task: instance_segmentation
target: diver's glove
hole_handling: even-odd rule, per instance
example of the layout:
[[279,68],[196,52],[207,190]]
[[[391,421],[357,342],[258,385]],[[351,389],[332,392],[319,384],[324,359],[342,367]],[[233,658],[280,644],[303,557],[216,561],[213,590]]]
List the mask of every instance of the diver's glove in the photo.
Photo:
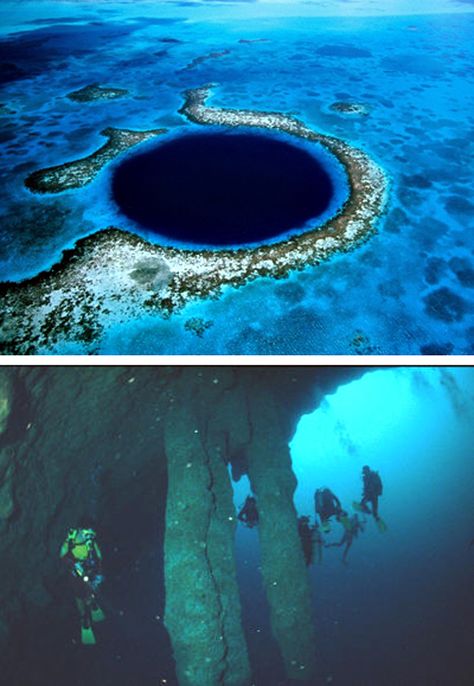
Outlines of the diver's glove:
[[73,572],[77,577],[82,578],[84,577],[85,573],[85,571],[83,565],[79,562],[75,562],[73,568]]

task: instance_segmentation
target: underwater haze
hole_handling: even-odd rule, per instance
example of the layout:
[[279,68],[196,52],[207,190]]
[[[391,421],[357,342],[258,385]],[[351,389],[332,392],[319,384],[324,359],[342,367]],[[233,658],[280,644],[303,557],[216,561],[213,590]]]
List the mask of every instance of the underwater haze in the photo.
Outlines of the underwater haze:
[[[28,294],[7,305],[14,319],[5,324],[8,341],[15,340],[14,327],[22,325],[19,311],[24,303],[39,302],[31,321],[38,331],[26,328],[16,335],[23,340],[20,352],[134,354],[473,354],[474,324],[473,205],[472,188],[474,81],[474,4],[467,0],[428,0],[305,2],[24,2],[1,2],[0,15],[1,109],[0,269],[3,292],[15,293],[16,285],[30,278]],[[124,314],[109,303],[99,313],[101,293],[110,286],[110,277],[91,299],[67,284],[76,308],[87,299],[86,326],[69,319],[67,302],[59,304],[41,284],[49,274],[54,281],[63,250],[73,249],[78,240],[113,226],[144,238],[149,244],[182,249],[212,245],[212,236],[171,235],[140,222],[115,201],[111,182],[122,161],[186,134],[206,131],[206,126],[191,122],[181,113],[184,91],[212,84],[211,107],[273,112],[295,117],[313,131],[342,140],[367,154],[383,171],[388,185],[385,209],[368,241],[280,279],[252,274],[238,288],[231,277],[216,291],[184,285],[185,299],[173,312],[149,306],[159,289],[168,287],[171,276],[166,269],[154,283],[147,283],[149,264],[134,270],[116,262],[117,304],[123,280],[134,284],[131,297],[139,294],[144,304]],[[110,127],[143,131],[167,129],[154,143],[141,143],[106,163],[86,186],[35,194],[24,183],[33,172],[87,157],[105,143],[99,132]],[[263,184],[256,221],[272,223],[273,190]],[[281,211],[294,234],[305,228],[307,220],[287,205]],[[236,205],[235,197],[214,207],[226,227]],[[265,242],[259,232],[231,240],[232,249]],[[242,184],[241,204],[254,202]],[[207,126],[210,134],[221,133],[225,126]],[[176,204],[182,210],[187,201],[177,193]],[[200,188],[213,185],[203,173]],[[83,92],[88,85],[100,89]],[[49,310],[41,310],[50,297]]]
[[[309,568],[316,632],[319,677],[315,684],[335,683],[344,686],[471,685],[474,674],[473,632],[474,628],[474,596],[472,583],[474,570],[474,370],[467,368],[409,368],[373,370],[326,397],[316,411],[301,418],[290,446],[294,470],[298,483],[294,501],[298,514],[314,517],[314,491],[327,486],[338,496],[344,508],[352,515],[352,502],[362,497],[361,467],[366,464],[379,472],[385,488],[379,502],[379,513],[389,528],[380,534],[372,518],[368,517],[365,531],[356,538],[348,554],[347,565],[342,564],[342,547],[323,548],[321,565],[316,562]],[[243,609],[257,670],[257,685],[287,684],[279,675],[277,650],[270,652],[271,644],[263,597],[258,571],[258,534],[241,526],[236,536],[241,579],[253,588],[242,592]],[[241,506],[249,488],[243,479],[236,487],[235,505]],[[343,532],[342,524],[334,523],[325,543],[339,542]]]

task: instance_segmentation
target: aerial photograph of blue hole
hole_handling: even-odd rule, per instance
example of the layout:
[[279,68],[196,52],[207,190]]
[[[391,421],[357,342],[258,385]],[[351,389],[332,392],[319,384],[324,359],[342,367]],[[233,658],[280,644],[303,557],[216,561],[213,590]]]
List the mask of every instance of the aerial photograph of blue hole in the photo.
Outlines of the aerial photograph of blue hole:
[[2,0],[0,10],[0,355],[402,355],[441,356],[474,354],[474,185],[474,0],[41,0]]
[[474,367],[277,366],[26,366],[0,367],[0,561],[0,673],[7,686],[357,686],[473,686],[474,571]]

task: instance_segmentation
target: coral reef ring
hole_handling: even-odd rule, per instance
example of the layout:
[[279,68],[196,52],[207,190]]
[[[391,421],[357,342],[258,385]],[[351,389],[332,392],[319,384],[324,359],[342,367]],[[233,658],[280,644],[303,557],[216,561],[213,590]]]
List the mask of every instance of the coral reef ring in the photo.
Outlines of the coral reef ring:
[[[250,127],[274,130],[320,144],[336,157],[346,171],[349,185],[349,196],[341,209],[321,226],[309,229],[280,242],[226,252],[226,259],[246,262],[250,252],[251,256],[254,275],[272,275],[278,277],[286,274],[293,269],[300,269],[329,258],[333,253],[350,251],[370,237],[376,230],[376,224],[385,207],[387,192],[387,179],[382,169],[364,152],[335,137],[315,132],[296,118],[281,113],[211,107],[206,104],[212,89],[212,84],[184,92],[185,103],[179,112],[190,121],[202,125],[236,127]],[[205,255],[207,251],[201,251],[201,255]]]

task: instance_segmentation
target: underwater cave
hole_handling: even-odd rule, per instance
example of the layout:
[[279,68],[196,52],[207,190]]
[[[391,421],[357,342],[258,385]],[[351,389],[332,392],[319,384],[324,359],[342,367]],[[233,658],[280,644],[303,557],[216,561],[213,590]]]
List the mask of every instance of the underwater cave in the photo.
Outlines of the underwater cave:
[[216,247],[248,245],[276,239],[295,229],[302,228],[312,219],[316,224],[331,204],[335,191],[330,172],[322,161],[302,147],[275,136],[252,133],[219,132],[186,134],[148,147],[145,152],[131,153],[115,169],[112,180],[112,196],[119,209],[140,228],[172,240],[193,245]]
[[[1,554],[3,578],[0,622],[4,671],[11,684],[36,685],[71,682],[67,675],[77,674],[77,683],[101,684],[164,683],[186,686],[249,685],[251,670],[243,627],[234,555],[235,514],[228,465],[247,473],[259,500],[261,564],[280,675],[300,681],[310,677],[314,666],[314,643],[308,583],[296,527],[296,513],[292,498],[296,484],[287,443],[302,409],[316,405],[321,392],[359,374],[360,370],[256,370],[241,368],[67,368],[2,369],[3,426],[1,460],[3,478],[0,493]],[[94,519],[101,544],[108,590],[105,609],[109,619],[97,628],[97,647],[80,646],[77,612],[58,555],[66,531],[85,515]]]
[[[455,674],[460,685],[467,666],[459,660],[454,668],[444,654],[457,655],[464,650],[466,631],[452,631],[452,645],[444,638],[436,659],[420,659],[443,634],[468,606],[468,564],[459,564],[443,595],[443,609],[424,605],[424,591],[417,590],[417,603],[406,608],[403,599],[413,593],[413,580],[427,572],[407,549],[406,536],[418,526],[411,510],[400,513],[390,492],[406,493],[406,474],[416,462],[408,452],[396,468],[408,430],[415,441],[432,434],[416,476],[424,484],[430,459],[435,461],[430,483],[452,484],[455,474],[466,472],[458,489],[459,503],[469,497],[473,479],[459,431],[445,418],[446,433],[456,442],[458,453],[450,451],[451,477],[445,462],[445,445],[433,427],[446,406],[437,405],[425,388],[437,385],[449,394],[456,417],[471,427],[472,400],[466,401],[453,375],[405,377],[360,367],[255,367],[21,367],[0,369],[0,556],[2,567],[0,614],[0,667],[7,683],[17,686],[166,684],[181,686],[276,686],[326,684],[341,670],[338,683],[368,684],[367,671],[380,683],[392,654],[367,655],[378,639],[394,641],[391,613],[407,612],[409,623],[399,630],[419,643],[386,684],[429,683],[432,675]],[[298,533],[297,514],[311,514],[313,488],[321,478],[335,485],[345,501],[359,490],[361,460],[375,460],[382,444],[369,445],[373,435],[384,441],[385,462],[379,460],[388,483],[384,514],[390,521],[386,555],[378,560],[379,534],[372,532],[358,545],[360,570],[342,578],[341,565],[326,552],[324,565],[307,570]],[[95,627],[97,645],[81,645],[78,612],[58,553],[66,533],[85,516],[94,521],[104,560],[103,622]],[[260,519],[256,531],[237,527],[236,506],[248,487],[256,495]],[[424,495],[423,538],[432,510],[449,524],[456,502],[440,506],[440,492],[432,485],[431,501]],[[408,590],[403,585],[404,571],[397,572],[401,598],[392,587],[390,570],[408,556],[418,571],[410,573]],[[422,423],[424,396],[413,412],[414,391],[429,398],[432,415]],[[376,431],[392,421],[399,443]],[[457,547],[469,526],[461,521],[459,532],[448,534]],[[338,626],[342,602],[346,607],[347,637]],[[341,424],[346,412],[354,418],[347,436]],[[360,598],[365,626],[361,632],[356,598]],[[439,578],[426,585],[440,598]],[[425,553],[427,569],[435,567],[431,553]],[[463,508],[464,520],[472,510],[472,503]],[[387,612],[387,627],[378,625]],[[328,398],[335,410],[328,416]],[[441,546],[439,530],[433,545]],[[361,679],[352,676],[356,664]]]

